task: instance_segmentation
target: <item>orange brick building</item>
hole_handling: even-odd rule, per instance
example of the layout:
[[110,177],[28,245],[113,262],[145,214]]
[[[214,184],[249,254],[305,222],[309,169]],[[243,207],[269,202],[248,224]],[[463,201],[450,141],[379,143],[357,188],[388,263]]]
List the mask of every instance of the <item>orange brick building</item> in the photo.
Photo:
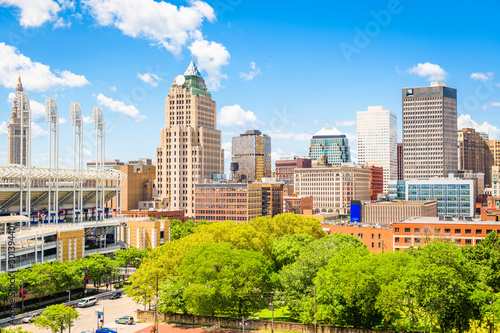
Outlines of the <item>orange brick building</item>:
[[129,211],[122,211],[122,216],[127,217],[132,217],[137,218],[144,217],[148,217],[156,219],[169,218],[167,219],[172,220],[176,219],[184,222],[188,219],[185,215],[184,210],[131,210]]
[[391,251],[393,250],[393,230],[390,228],[377,228],[370,226],[346,225],[323,224],[322,226],[323,230],[329,234],[340,233],[354,236],[364,243],[371,252],[375,253]]
[[298,214],[304,214],[304,210],[312,210],[313,208],[313,197],[311,196],[299,196],[296,194],[291,195],[293,196],[284,196],[285,206],[285,212],[288,212]]
[[494,221],[500,221],[500,197],[488,197],[486,207],[482,207],[481,210],[481,220]]
[[377,200],[378,198],[377,199],[378,194],[382,194],[383,192],[383,168],[380,166],[372,166],[374,165],[366,167],[366,169],[371,170],[371,200]]
[[404,250],[412,246],[416,247],[434,239],[448,240],[460,246],[473,245],[477,244],[491,232],[498,232],[500,229],[500,223],[494,222],[469,219],[465,220],[459,220],[455,218],[420,217],[418,218],[411,218],[397,223],[393,223],[394,239],[394,250]]

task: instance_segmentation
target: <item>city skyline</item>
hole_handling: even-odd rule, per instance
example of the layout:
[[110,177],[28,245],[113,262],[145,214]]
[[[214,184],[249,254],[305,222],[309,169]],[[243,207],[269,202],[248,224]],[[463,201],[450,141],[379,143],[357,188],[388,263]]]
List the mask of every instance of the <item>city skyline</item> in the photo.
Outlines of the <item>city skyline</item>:
[[[46,164],[48,127],[43,118],[45,97],[56,97],[61,118],[61,142],[61,164],[72,165],[72,131],[69,121],[70,102],[81,102],[83,115],[89,122],[93,105],[102,107],[107,126],[106,158],[125,161],[143,157],[154,158],[164,115],[164,100],[175,77],[184,72],[191,58],[196,61],[217,104],[218,127],[222,132],[222,145],[226,152],[225,167],[227,173],[230,159],[231,138],[249,129],[257,129],[271,137],[273,144],[272,158],[289,155],[307,156],[310,137],[325,125],[334,126],[348,136],[352,157],[356,161],[356,113],[370,105],[383,105],[402,119],[400,91],[405,87],[426,87],[433,80],[442,80],[458,91],[459,126],[478,128],[475,124],[490,123],[490,139],[500,139],[493,112],[499,109],[500,88],[494,73],[499,71],[494,56],[500,49],[492,8],[499,4],[478,4],[472,8],[454,5],[448,17],[438,15],[445,4],[433,4],[433,12],[426,9],[428,3],[381,1],[368,3],[302,7],[267,4],[264,13],[259,2],[235,2],[223,8],[218,2],[141,2],[144,11],[158,14],[145,18],[138,18],[122,10],[114,0],[100,2],[89,0],[80,4],[43,0],[36,13],[22,1],[1,1],[0,52],[4,61],[0,66],[0,95],[4,96],[3,111],[0,121],[0,163],[6,163],[7,141],[6,129],[18,75],[22,77],[24,89],[29,94],[35,119],[34,136],[46,139],[33,141],[33,164]],[[88,136],[85,160],[94,160],[92,124],[86,124],[83,134]],[[167,27],[157,20],[163,15],[174,23],[189,14],[193,14],[188,22]],[[434,24],[419,25],[421,17]],[[154,37],[146,28],[161,32]],[[399,143],[403,139],[398,121]],[[454,35],[442,33],[444,27]]]

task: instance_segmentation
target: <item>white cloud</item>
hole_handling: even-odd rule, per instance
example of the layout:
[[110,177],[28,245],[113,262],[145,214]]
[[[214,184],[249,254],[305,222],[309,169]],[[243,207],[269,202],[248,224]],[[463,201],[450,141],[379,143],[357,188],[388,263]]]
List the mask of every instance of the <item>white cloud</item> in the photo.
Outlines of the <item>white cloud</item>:
[[482,106],[483,111],[484,110],[488,109],[488,107],[500,107],[500,102],[494,101],[486,103]]
[[110,89],[110,90],[114,92],[117,91],[117,87],[116,86],[112,86],[108,88]]
[[15,97],[15,93],[11,92],[8,95],[8,97],[7,102],[11,104],[13,103]]
[[20,53],[15,47],[8,45],[4,43],[0,43],[0,59],[3,59],[0,63],[0,84],[7,88],[15,89],[19,73],[21,74],[22,82],[26,90],[35,91],[46,91],[59,88],[74,87],[80,87],[89,84],[88,80],[82,75],[78,75],[66,70],[61,72],[57,71],[55,73],[51,71],[50,66],[34,61]]
[[492,72],[483,73],[481,72],[475,72],[477,73],[472,73],[470,76],[470,78],[477,81],[478,80],[487,81],[493,79],[494,73]]
[[446,80],[447,72],[437,64],[432,64],[427,62],[425,63],[421,63],[411,68],[407,69],[407,73],[413,74],[417,74],[418,76],[426,78],[429,81],[442,81]]
[[83,148],[83,154],[86,156],[92,156],[93,154],[89,149],[85,148]]
[[218,124],[225,127],[248,127],[254,125],[258,125],[259,123],[254,113],[250,110],[246,111],[242,109],[240,105],[233,105],[231,106],[226,106],[222,107],[218,115]]
[[31,138],[33,139],[41,137],[48,135],[48,131],[45,130],[39,125],[34,122],[32,122],[31,125]]
[[256,68],[256,63],[252,61],[251,63],[250,61],[250,71],[247,73],[240,72],[239,74],[240,78],[242,78],[245,80],[252,80],[261,73],[261,69],[257,67]]
[[283,131],[284,130],[271,130],[269,131],[265,131],[265,134],[269,135],[272,139],[273,140],[287,140],[304,141],[308,142],[312,138],[312,134],[307,133],[303,132]]
[[221,146],[222,149],[224,149],[224,158],[230,160],[232,156],[231,154],[232,144],[231,142],[223,142]]
[[31,116],[31,120],[36,121],[45,117],[45,105],[36,101],[32,99],[30,99]]
[[59,117],[59,125],[66,123],[67,123],[67,120],[65,118],[61,117]]
[[206,3],[201,1],[188,1],[189,7],[179,7],[163,1],[157,2],[153,0],[83,0],[83,3],[101,26],[114,26],[120,30],[126,35],[135,38],[139,37],[147,39],[175,54],[179,54],[183,46],[191,39],[195,36],[200,34],[200,27],[205,19],[212,22],[217,18],[213,8]]
[[156,87],[160,84],[157,82],[163,80],[155,74],[154,74],[147,72],[143,74],[139,73],[137,75],[138,78],[144,82],[152,86],[152,87]]
[[45,22],[54,20],[61,8],[57,2],[52,0],[0,0],[0,6],[9,7],[13,6],[19,8],[19,22],[24,28],[31,27],[39,27],[45,23]]
[[82,115],[83,122],[86,124],[89,124],[93,122],[93,120],[91,116],[86,116]]
[[0,123],[0,135],[8,134],[7,133],[7,123],[4,121]]
[[219,43],[206,41],[208,40],[199,39],[195,41],[188,47],[194,57],[196,57],[199,69],[206,71],[208,75],[206,78],[207,85],[209,89],[214,91],[221,87],[220,80],[227,78],[227,75],[221,72],[221,67],[229,63],[230,55],[225,46]]
[[460,130],[463,128],[472,128],[479,132],[483,132],[488,133],[490,140],[500,140],[500,128],[494,125],[489,124],[488,122],[484,122],[480,125],[472,119],[470,115],[466,114],[467,115],[460,115],[457,121],[457,129]]
[[334,121],[334,126],[346,126],[346,127],[350,126],[354,126],[356,123],[356,121],[354,120],[349,120],[345,121]]
[[97,100],[99,105],[103,105],[107,107],[112,111],[128,116],[136,121],[140,121],[147,118],[143,115],[141,115],[139,110],[135,106],[131,105],[127,105],[121,101],[116,101],[111,98],[108,98],[101,93],[97,96]]

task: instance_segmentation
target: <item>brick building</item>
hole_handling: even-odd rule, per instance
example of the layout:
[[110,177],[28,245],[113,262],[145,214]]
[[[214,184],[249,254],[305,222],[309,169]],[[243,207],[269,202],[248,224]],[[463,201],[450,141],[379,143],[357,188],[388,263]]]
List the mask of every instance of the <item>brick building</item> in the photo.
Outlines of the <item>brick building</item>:
[[301,157],[295,156],[289,156],[287,157],[282,157],[275,162],[276,168],[275,170],[276,180],[281,181],[289,181],[293,182],[294,178],[294,168],[311,168],[312,164],[310,158]]
[[383,167],[377,166],[372,166],[374,165],[366,167],[366,169],[371,170],[371,179],[370,196],[371,200],[377,200],[379,194],[383,194],[384,186],[384,180],[383,173],[384,175]]
[[347,225],[323,224],[322,226],[323,230],[329,234],[340,233],[354,236],[364,243],[371,252],[375,253],[391,251],[393,250],[393,232],[391,228],[378,228],[371,226]]
[[304,210],[312,210],[313,208],[313,197],[311,196],[299,196],[295,194],[291,195],[293,196],[284,196],[285,206],[285,212],[289,213],[287,212],[298,214],[304,214]]

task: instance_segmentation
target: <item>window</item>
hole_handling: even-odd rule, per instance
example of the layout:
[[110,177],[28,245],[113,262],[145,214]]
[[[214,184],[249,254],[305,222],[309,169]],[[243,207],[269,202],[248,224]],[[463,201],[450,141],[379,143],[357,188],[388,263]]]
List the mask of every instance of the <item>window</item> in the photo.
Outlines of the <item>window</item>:
[[374,234],[371,234],[371,238],[374,239]]
[[450,234],[451,230],[447,228],[445,229],[444,230],[445,235],[446,234]]
[[460,245],[461,243],[461,239],[455,239],[455,244]]
[[481,235],[482,234],[482,230],[480,229],[476,229],[476,235]]
[[472,240],[470,239],[466,239],[465,242],[466,245],[471,245],[472,244]]
[[381,248],[381,244],[382,243],[378,242],[378,248]]
[[411,232],[411,228],[405,228],[405,233],[410,233]]
[[455,229],[455,234],[460,234],[461,233],[461,229]]
[[420,233],[420,228],[415,228],[414,231],[416,233]]
[[362,233],[358,233],[358,237],[359,239],[363,239],[363,234]]
[[493,231],[491,230],[486,230],[486,233],[487,235],[491,233]]
[[395,228],[394,230],[395,232],[399,232],[399,228]]
[[471,234],[471,229],[465,229],[465,234]]
[[405,239],[405,243],[411,243],[411,238],[410,237],[406,237]]
[[399,237],[395,237],[394,241],[395,243],[399,243]]
[[435,228],[434,231],[437,235],[438,234],[441,232],[441,229],[439,228]]
[[378,239],[381,239],[381,234],[378,234]]
[[371,245],[372,248],[374,248],[374,242],[372,242]]
[[420,242],[420,238],[416,238],[414,239],[415,243],[419,244]]

